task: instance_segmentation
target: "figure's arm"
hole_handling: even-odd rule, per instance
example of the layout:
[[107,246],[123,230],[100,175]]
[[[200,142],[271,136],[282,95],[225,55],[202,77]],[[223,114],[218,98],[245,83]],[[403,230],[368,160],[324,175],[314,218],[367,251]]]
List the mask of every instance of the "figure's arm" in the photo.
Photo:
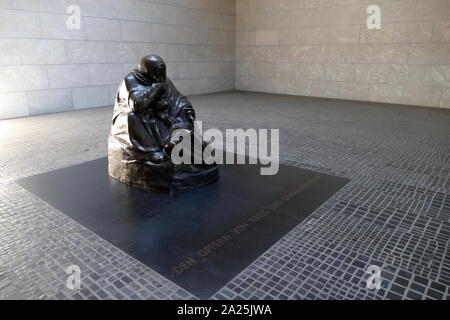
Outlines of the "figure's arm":
[[131,108],[134,112],[141,112],[146,110],[150,108],[154,102],[158,101],[165,91],[165,86],[157,83],[153,85],[147,89],[138,91],[135,91],[130,94],[129,100],[129,104]]

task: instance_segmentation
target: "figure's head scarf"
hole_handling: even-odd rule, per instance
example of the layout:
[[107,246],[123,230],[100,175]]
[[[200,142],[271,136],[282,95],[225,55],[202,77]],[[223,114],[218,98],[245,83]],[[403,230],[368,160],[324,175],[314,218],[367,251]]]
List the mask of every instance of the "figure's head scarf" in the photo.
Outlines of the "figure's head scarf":
[[141,59],[140,63],[135,71],[135,75],[138,79],[140,81],[145,85],[151,85],[156,82],[166,82],[166,67],[165,63],[162,58],[156,55],[148,55]]

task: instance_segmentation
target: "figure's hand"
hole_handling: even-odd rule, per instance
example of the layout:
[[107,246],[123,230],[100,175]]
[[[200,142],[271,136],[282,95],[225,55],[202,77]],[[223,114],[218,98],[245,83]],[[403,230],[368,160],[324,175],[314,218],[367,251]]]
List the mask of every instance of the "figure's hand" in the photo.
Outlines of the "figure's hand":
[[154,87],[158,92],[158,93],[162,95],[163,94],[166,92],[168,87],[166,83],[156,83],[151,86]]

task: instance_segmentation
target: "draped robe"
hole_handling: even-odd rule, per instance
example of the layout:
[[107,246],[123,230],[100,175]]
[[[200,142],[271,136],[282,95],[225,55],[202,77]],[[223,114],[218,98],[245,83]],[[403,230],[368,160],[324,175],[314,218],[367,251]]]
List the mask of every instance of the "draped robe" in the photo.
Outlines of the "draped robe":
[[116,148],[123,148],[123,153],[131,158],[141,160],[145,160],[147,154],[162,150],[169,139],[173,130],[181,128],[192,130],[195,117],[195,113],[193,108],[188,99],[177,90],[169,78],[166,79],[167,89],[163,95],[158,95],[156,89],[152,87],[154,83],[137,69],[126,76],[122,82],[117,93],[115,103],[110,138],[110,144],[116,145]]

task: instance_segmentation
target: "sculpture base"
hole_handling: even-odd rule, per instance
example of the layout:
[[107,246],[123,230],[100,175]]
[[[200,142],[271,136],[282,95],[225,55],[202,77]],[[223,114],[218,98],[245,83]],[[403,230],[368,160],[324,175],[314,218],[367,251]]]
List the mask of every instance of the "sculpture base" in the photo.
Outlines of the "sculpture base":
[[111,177],[123,183],[146,192],[161,193],[171,193],[187,191],[202,187],[217,181],[219,177],[219,170],[217,166],[198,166],[194,165],[190,166],[173,166],[168,162],[161,164],[148,163],[136,161],[133,162],[129,161],[118,160],[109,156],[108,163],[108,170]]
[[151,268],[203,300],[209,298],[254,261],[347,183],[346,179],[280,164],[280,172],[274,176],[261,176],[259,165],[220,165],[221,177],[216,183],[188,192],[169,194],[148,193],[128,186],[113,179],[107,174],[108,158],[100,159],[22,179],[16,182],[52,206]]

